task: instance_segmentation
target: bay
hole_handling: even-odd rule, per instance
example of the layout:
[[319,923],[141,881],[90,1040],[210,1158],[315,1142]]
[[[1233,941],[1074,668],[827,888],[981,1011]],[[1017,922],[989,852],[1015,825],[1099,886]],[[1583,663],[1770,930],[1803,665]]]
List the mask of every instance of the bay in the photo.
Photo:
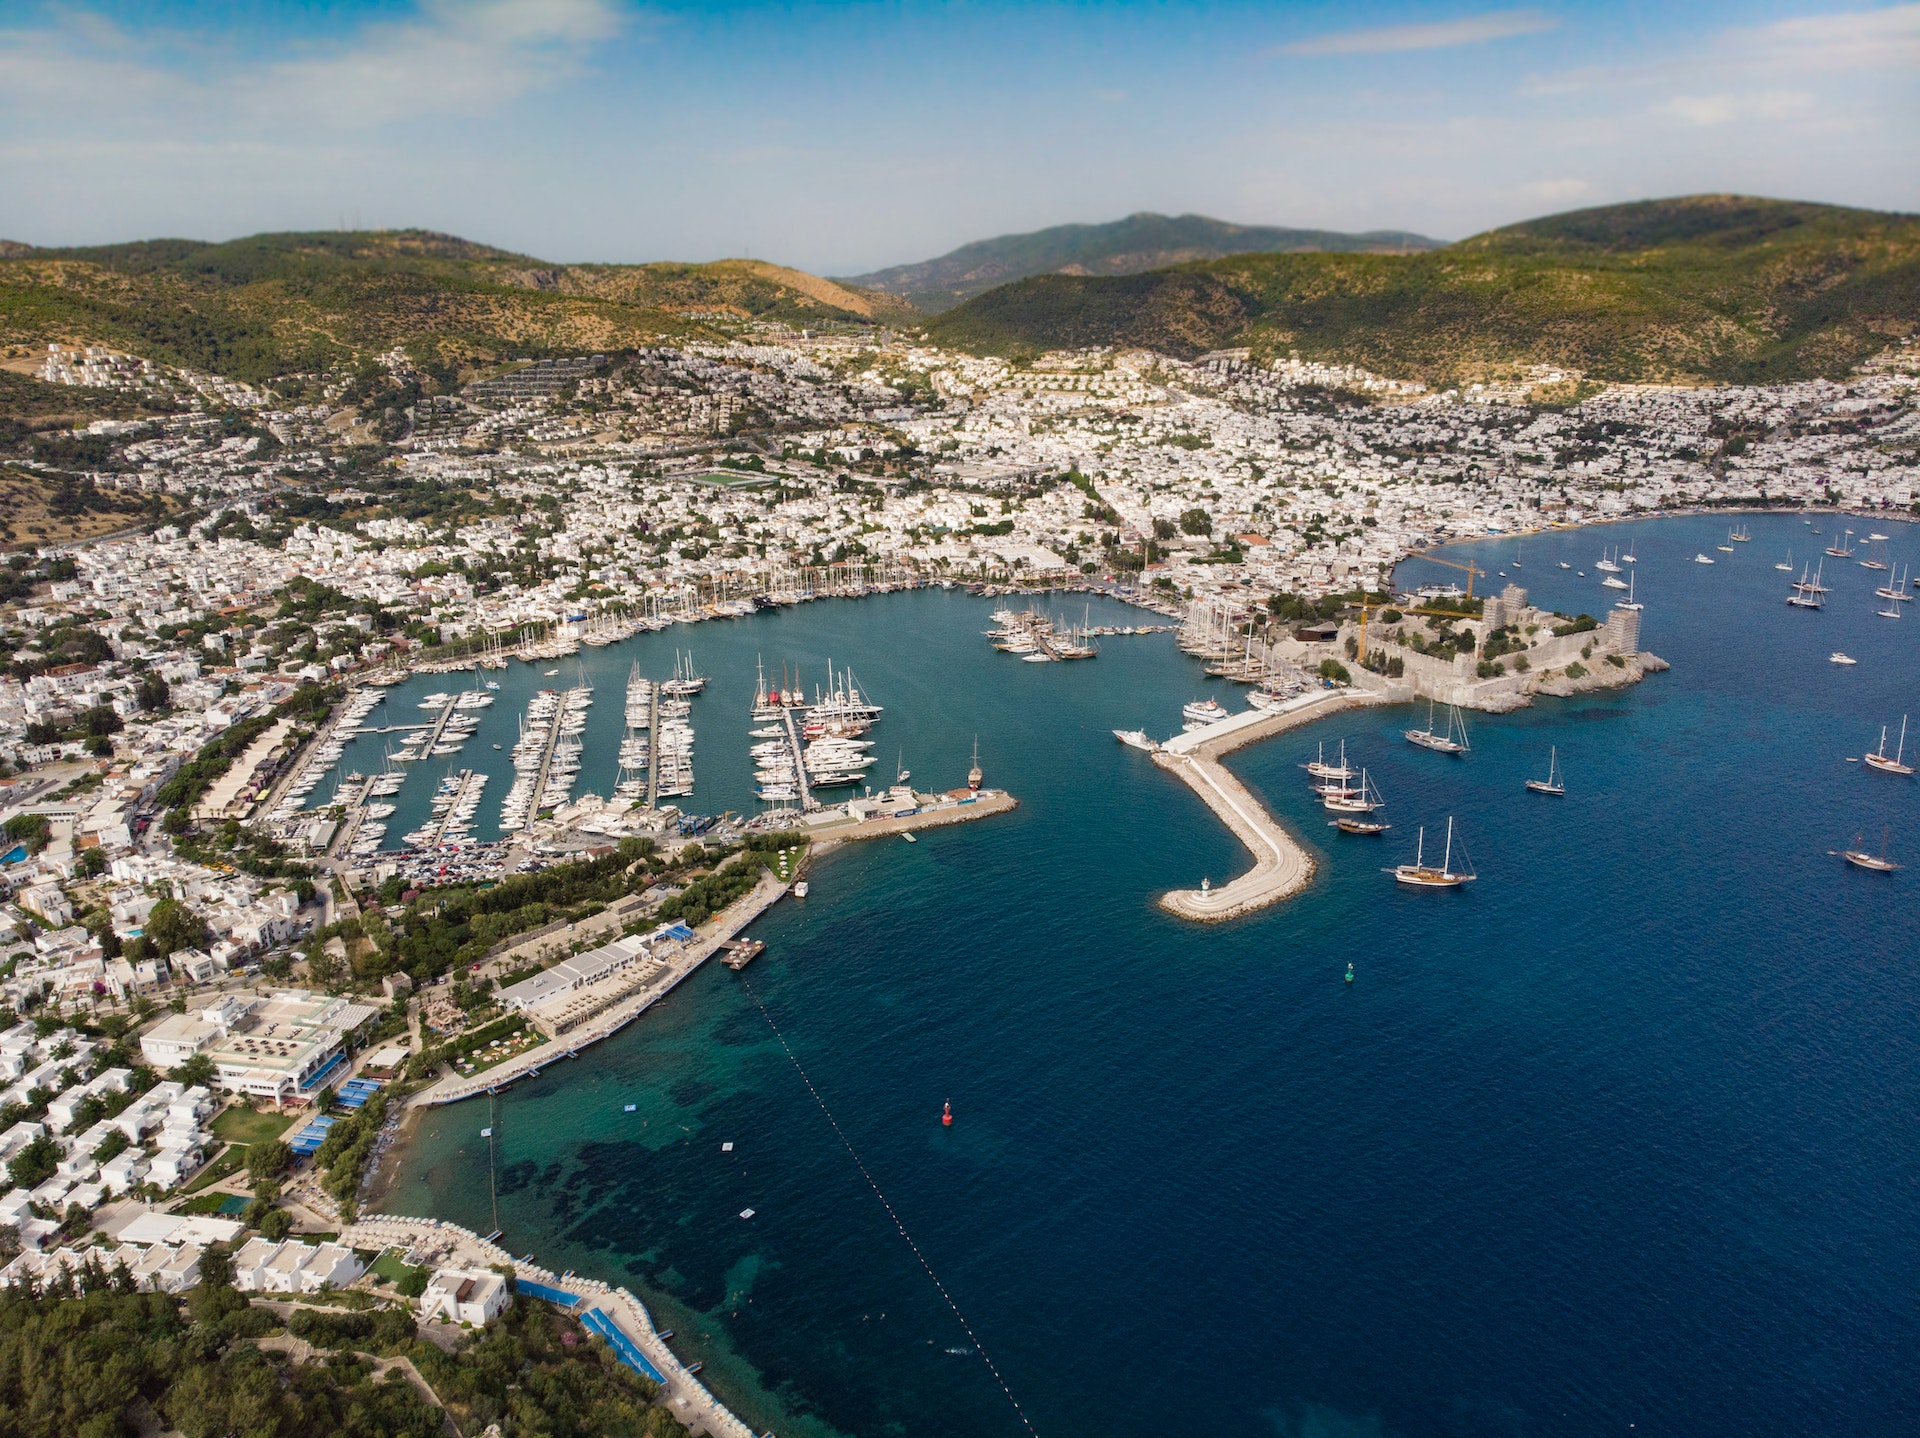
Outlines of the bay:
[[[1561,611],[1605,613],[1593,563],[1604,545],[1631,544],[1646,647],[1675,665],[1635,688],[1471,719],[1473,754],[1456,761],[1406,745],[1407,709],[1350,713],[1237,753],[1229,763],[1323,858],[1313,889],[1291,904],[1227,926],[1189,926],[1153,906],[1162,889],[1231,877],[1248,859],[1199,801],[1108,731],[1176,732],[1180,704],[1208,693],[1241,704],[1163,637],[1109,639],[1092,663],[1026,666],[987,647],[989,602],[942,590],[825,604],[650,636],[582,657],[604,674],[587,747],[611,771],[620,684],[633,658],[657,675],[691,642],[714,682],[696,704],[698,809],[743,808],[754,657],[822,679],[830,655],[887,707],[875,752],[902,751],[918,785],[959,783],[977,734],[983,769],[1023,801],[1012,816],[826,855],[806,900],[782,903],[754,929],[769,949],[743,976],[713,966],[629,1030],[502,1099],[500,1221],[511,1249],[635,1288],[756,1432],[944,1435],[1024,1432],[979,1343],[1041,1434],[1235,1431],[1322,1434],[1902,1431],[1920,1404],[1920,1214],[1913,1132],[1920,1077],[1916,872],[1869,876],[1829,855],[1861,833],[1920,859],[1914,784],[1847,764],[1920,699],[1916,620],[1875,617],[1877,573],[1828,559],[1826,611],[1790,611],[1776,560],[1810,558],[1838,522],[1747,515],[1753,541],[1719,553],[1727,522],[1705,515],[1459,546]],[[427,1112],[382,1206],[489,1228],[484,1102]],[[1298,764],[1341,738],[1386,794],[1390,834],[1362,841],[1326,829]],[[1481,878],[1461,894],[1404,893],[1380,872],[1452,814]],[[962,1329],[795,1070],[795,1058],[971,1327]],[[1913,526],[1876,519],[1897,564],[1920,558]],[[1568,797],[1525,792],[1557,745]],[[1410,560],[1403,584],[1456,577]],[[1137,622],[1137,613],[1094,603],[1093,621]]]

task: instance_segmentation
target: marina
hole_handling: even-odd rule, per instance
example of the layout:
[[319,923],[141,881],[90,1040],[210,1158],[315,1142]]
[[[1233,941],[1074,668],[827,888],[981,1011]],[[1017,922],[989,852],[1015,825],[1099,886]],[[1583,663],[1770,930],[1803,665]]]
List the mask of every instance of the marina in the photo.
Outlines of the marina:
[[[1875,1431],[1906,1401],[1900,1365],[1860,1368],[1875,1313],[1899,1312],[1916,1257],[1897,1162],[1913,1040],[1893,1020],[1913,996],[1899,935],[1918,920],[1909,875],[1820,864],[1903,802],[1901,786],[1842,764],[1835,742],[1899,753],[1904,628],[1867,615],[1861,570],[1819,618],[1780,605],[1782,529],[1758,517],[1740,554],[1711,570],[1690,561],[1726,534],[1725,516],[1621,531],[1649,578],[1648,628],[1676,667],[1658,682],[1471,720],[1472,754],[1452,765],[1402,738],[1427,707],[1365,705],[1229,754],[1224,766],[1316,863],[1306,890],[1229,924],[1193,924],[1154,904],[1167,885],[1219,887],[1254,861],[1213,804],[1191,804],[1111,729],[1177,737],[1182,705],[1212,696],[1233,716],[1246,690],[1197,673],[1166,638],[1103,646],[1100,663],[1057,670],[1011,662],[979,641],[990,603],[901,594],[875,605],[864,645],[840,627],[700,644],[717,713],[749,714],[757,655],[850,656],[918,776],[965,767],[976,729],[991,778],[1023,801],[992,824],[818,853],[807,900],[774,904],[746,933],[769,947],[740,974],[707,964],[647,1018],[507,1094],[506,1167],[538,1178],[502,1195],[502,1227],[538,1237],[540,1262],[632,1287],[702,1378],[757,1431],[879,1431],[902,1414],[939,1432],[985,1432],[998,1420],[916,1303],[918,1274],[870,1203],[747,993],[766,1001],[861,1144],[904,1135],[883,1176],[890,1198],[940,1216],[940,1242],[977,1256],[960,1296],[999,1360],[1050,1395],[1036,1427],[1142,1435],[1182,1423],[1181,1401],[1124,1389],[1124,1365],[1042,1337],[1151,1302],[1169,1384],[1207,1384],[1225,1421],[1256,1428],[1276,1400],[1267,1347],[1278,1340],[1325,1372],[1326,1421],[1447,1432],[1456,1373],[1530,1419],[1600,1431],[1617,1411],[1564,1374],[1580,1353],[1615,1354],[1662,1425],[1777,1432],[1816,1408],[1773,1364],[1808,1364]],[[390,1204],[489,1228],[471,1123],[428,1116]],[[1555,549],[1590,564],[1597,539],[1574,531],[1486,544],[1482,564],[1517,553],[1548,604],[1575,613],[1596,585],[1558,572]],[[1305,780],[1304,761],[1367,771],[1395,825],[1380,837],[1343,834]],[[1379,873],[1383,864],[1444,862],[1449,813],[1482,877],[1451,897],[1416,893]],[[753,800],[751,748],[731,734],[701,754],[715,809]],[[1721,1269],[1709,1236],[1758,1224],[1793,1262]],[[1836,1122],[1859,1134],[1872,1174],[1836,1183],[1820,1137]],[[1612,1266],[1622,1282],[1602,1300],[1567,1300],[1567,1261]],[[1707,1128],[1696,1105],[1623,1104],[1622,1087],[1648,1081],[1713,1098]],[[1352,1333],[1408,1343],[1408,1373],[1356,1357]],[[1402,1226],[1439,1194],[1450,1204],[1444,1236]],[[1165,1250],[1181,1280],[1142,1278],[1128,1256]],[[1559,766],[1568,792],[1548,804],[1523,786]],[[1807,1354],[1804,1334],[1825,1321],[1846,1353]],[[1296,1115],[1312,1142],[1276,1145],[1274,1114]],[[1306,1316],[1282,1296],[1303,1271],[1320,1309]],[[1514,1319],[1514,1304],[1554,1307],[1552,1331]],[[605,705],[600,755],[611,765],[621,716]],[[1229,1275],[1210,1258],[1225,1241],[1250,1255]],[[1687,1193],[1688,1225],[1649,1194]],[[1633,896],[1595,923],[1594,892]],[[871,1275],[871,1291],[845,1292],[849,1265]],[[1032,1235],[1016,1257],[995,1246],[1012,1230]],[[1891,1083],[1891,1113],[1857,1096]],[[1407,1136],[1383,1166],[1381,1134]],[[1198,1085],[1170,1092],[1175,1063]],[[1827,666],[1841,644],[1860,667]],[[670,646],[642,666],[668,673]]]

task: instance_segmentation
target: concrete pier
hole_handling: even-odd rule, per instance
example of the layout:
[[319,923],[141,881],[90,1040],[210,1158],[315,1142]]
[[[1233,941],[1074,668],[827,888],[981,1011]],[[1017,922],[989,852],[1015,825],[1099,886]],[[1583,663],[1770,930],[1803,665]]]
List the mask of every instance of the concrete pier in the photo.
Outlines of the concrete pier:
[[1252,711],[1178,736],[1153,755],[1155,763],[1188,784],[1248,848],[1255,860],[1253,868],[1219,888],[1168,891],[1158,902],[1171,913],[1198,922],[1218,922],[1248,914],[1290,897],[1310,884],[1316,865],[1307,851],[1218,760],[1227,752],[1351,708],[1382,701],[1350,690],[1316,690],[1291,701],[1273,712]]

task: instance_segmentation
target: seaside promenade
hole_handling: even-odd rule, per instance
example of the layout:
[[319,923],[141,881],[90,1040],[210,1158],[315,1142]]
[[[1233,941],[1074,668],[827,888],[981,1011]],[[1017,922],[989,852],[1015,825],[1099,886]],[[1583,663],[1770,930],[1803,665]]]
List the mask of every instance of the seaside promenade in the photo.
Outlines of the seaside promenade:
[[571,1274],[559,1275],[517,1257],[471,1231],[445,1221],[375,1214],[346,1227],[337,1241],[363,1250],[401,1249],[411,1263],[433,1267],[510,1268],[523,1288],[518,1302],[536,1298],[552,1301],[595,1328],[608,1323],[637,1353],[639,1371],[661,1384],[663,1405],[694,1434],[708,1433],[717,1438],[754,1438],[753,1431],[715,1398],[686,1368],[657,1333],[647,1309],[629,1290]]
[[695,939],[683,944],[645,988],[563,1035],[539,1045],[485,1072],[468,1077],[450,1076],[415,1095],[411,1103],[424,1106],[450,1103],[483,1094],[560,1060],[618,1031],[663,997],[710,958],[722,944],[736,936],[788,891],[789,884],[768,872],[754,889],[698,927]]
[[1248,914],[1292,896],[1310,884],[1316,865],[1305,849],[1218,760],[1228,752],[1341,711],[1384,700],[1352,690],[1314,690],[1270,711],[1253,710],[1175,737],[1153,754],[1154,763],[1189,785],[1246,846],[1255,859],[1254,867],[1222,887],[1167,892],[1158,901],[1169,912],[1196,922],[1218,922]]

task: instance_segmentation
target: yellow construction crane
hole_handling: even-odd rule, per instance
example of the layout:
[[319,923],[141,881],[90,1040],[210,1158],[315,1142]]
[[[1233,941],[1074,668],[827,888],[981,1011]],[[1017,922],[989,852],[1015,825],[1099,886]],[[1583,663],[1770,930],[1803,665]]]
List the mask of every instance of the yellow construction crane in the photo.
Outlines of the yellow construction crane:
[[1467,599],[1473,598],[1473,584],[1476,576],[1483,576],[1488,572],[1479,569],[1470,562],[1461,562],[1445,559],[1431,553],[1418,553],[1415,557],[1434,563],[1466,571],[1468,576],[1466,594]]

